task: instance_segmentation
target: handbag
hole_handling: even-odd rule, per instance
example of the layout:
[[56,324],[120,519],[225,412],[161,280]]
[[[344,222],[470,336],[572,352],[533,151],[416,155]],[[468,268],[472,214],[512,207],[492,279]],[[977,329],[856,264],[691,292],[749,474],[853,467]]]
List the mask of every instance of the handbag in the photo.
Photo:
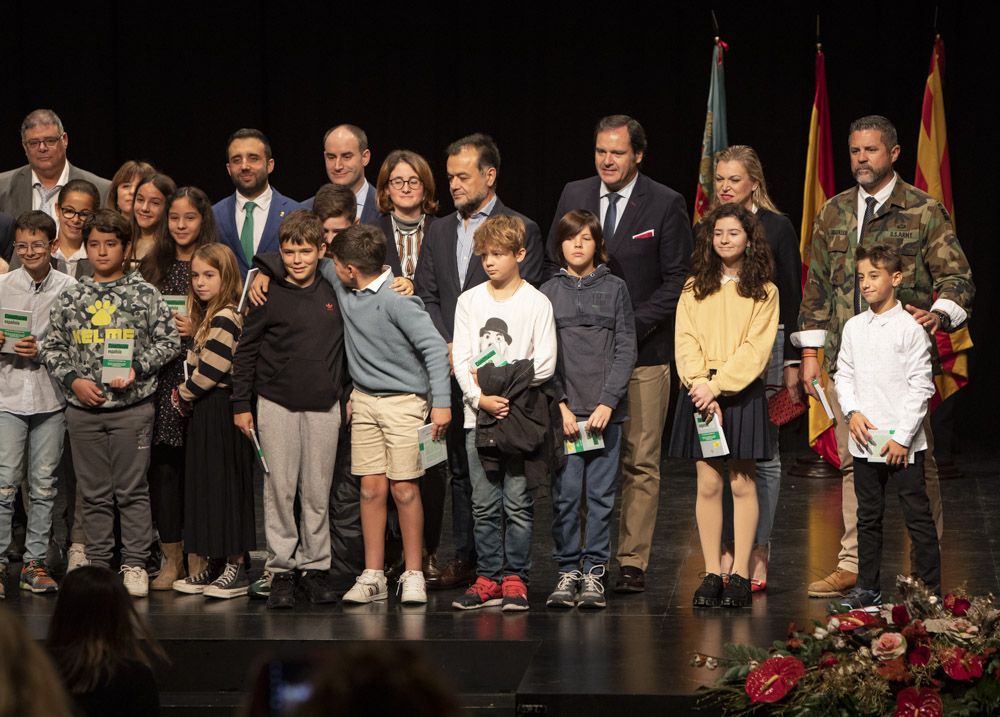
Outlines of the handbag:
[[[787,387],[782,387],[768,398],[768,410],[769,420],[777,426],[783,426],[801,415],[806,411],[807,405],[805,401],[794,401],[791,393]],[[774,385],[767,388],[779,388]]]

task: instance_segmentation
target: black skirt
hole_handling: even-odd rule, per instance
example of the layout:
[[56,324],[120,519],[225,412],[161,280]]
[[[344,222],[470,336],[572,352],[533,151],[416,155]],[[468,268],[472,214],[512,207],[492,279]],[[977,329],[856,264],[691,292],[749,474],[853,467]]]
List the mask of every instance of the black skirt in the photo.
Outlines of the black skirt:
[[[717,399],[722,412],[722,427],[730,452],[727,458],[740,459],[770,460],[772,456],[768,434],[769,419],[763,381],[758,379],[742,391],[734,395],[722,396]],[[668,451],[670,457],[699,459],[703,458],[694,419],[695,409],[687,390],[682,388],[679,395]]]
[[234,425],[229,389],[215,388],[196,402],[189,422],[186,441],[185,524],[184,529],[185,549],[200,556],[218,558],[241,554],[256,547],[253,489],[254,454],[251,443]]

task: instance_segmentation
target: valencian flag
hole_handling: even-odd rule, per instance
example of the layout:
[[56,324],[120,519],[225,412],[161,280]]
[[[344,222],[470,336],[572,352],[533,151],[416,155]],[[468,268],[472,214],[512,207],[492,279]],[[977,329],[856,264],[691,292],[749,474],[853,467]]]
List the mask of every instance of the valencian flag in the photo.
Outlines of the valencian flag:
[[717,153],[728,146],[723,58],[723,52],[729,47],[716,36],[712,57],[711,76],[706,119],[699,170],[699,176],[693,216],[693,221],[695,225],[707,214],[714,191],[714,159]]
[[[944,54],[944,41],[937,35],[934,45],[924,94],[917,152],[917,167],[915,185],[942,203],[950,215],[953,225],[955,221],[951,184],[943,94]],[[935,336],[943,373],[935,378],[937,391],[931,401],[931,410],[968,383],[967,350],[973,346],[967,326],[951,334],[940,331]]]
[[[800,246],[803,286],[808,273],[814,219],[826,201],[834,195],[835,191],[828,97],[825,72],[825,59],[821,49],[818,45],[815,64],[816,89],[811,116],[803,204]],[[809,442],[816,452],[835,467],[840,467],[833,422],[827,416],[820,402],[809,397]],[[824,369],[822,382],[828,391],[833,389]],[[818,361],[823,365],[822,350]]]

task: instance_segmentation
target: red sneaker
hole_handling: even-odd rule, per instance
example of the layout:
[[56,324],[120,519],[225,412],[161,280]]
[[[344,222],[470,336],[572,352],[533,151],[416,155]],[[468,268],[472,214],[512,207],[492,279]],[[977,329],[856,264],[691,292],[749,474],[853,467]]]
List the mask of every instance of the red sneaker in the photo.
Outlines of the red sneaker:
[[478,576],[476,580],[465,593],[453,602],[452,606],[457,609],[468,610],[500,605],[504,594],[499,584],[483,576]]
[[502,582],[502,611],[521,611],[529,609],[526,586],[520,577],[515,575],[508,575],[503,577]]

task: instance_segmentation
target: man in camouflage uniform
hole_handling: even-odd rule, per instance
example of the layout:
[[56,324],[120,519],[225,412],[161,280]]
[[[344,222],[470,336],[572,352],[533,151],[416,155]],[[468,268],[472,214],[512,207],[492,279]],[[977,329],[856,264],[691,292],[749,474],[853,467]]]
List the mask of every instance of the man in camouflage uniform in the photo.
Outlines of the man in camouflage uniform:
[[[824,368],[831,377],[835,372],[842,329],[847,320],[868,308],[856,287],[855,253],[858,246],[884,245],[894,250],[903,259],[903,280],[896,293],[902,304],[929,333],[955,330],[967,321],[974,293],[971,271],[945,208],[928,194],[903,181],[892,169],[900,151],[894,126],[884,117],[873,115],[856,120],[850,127],[849,142],[852,172],[858,185],[828,200],[815,219],[808,276],[803,292],[798,331],[791,340],[803,349],[802,378],[807,393],[817,396],[811,380],[822,376],[816,350],[824,349]],[[836,571],[808,586],[810,597],[837,597],[855,586],[858,572],[857,501],[854,490],[853,463],[848,447],[848,425],[841,413],[832,381],[823,386],[835,414],[837,442],[842,474],[842,508],[845,527]],[[925,457],[925,482],[939,539],[943,529],[940,494],[929,416],[923,422],[929,445]],[[933,361],[939,371],[935,347]]]

